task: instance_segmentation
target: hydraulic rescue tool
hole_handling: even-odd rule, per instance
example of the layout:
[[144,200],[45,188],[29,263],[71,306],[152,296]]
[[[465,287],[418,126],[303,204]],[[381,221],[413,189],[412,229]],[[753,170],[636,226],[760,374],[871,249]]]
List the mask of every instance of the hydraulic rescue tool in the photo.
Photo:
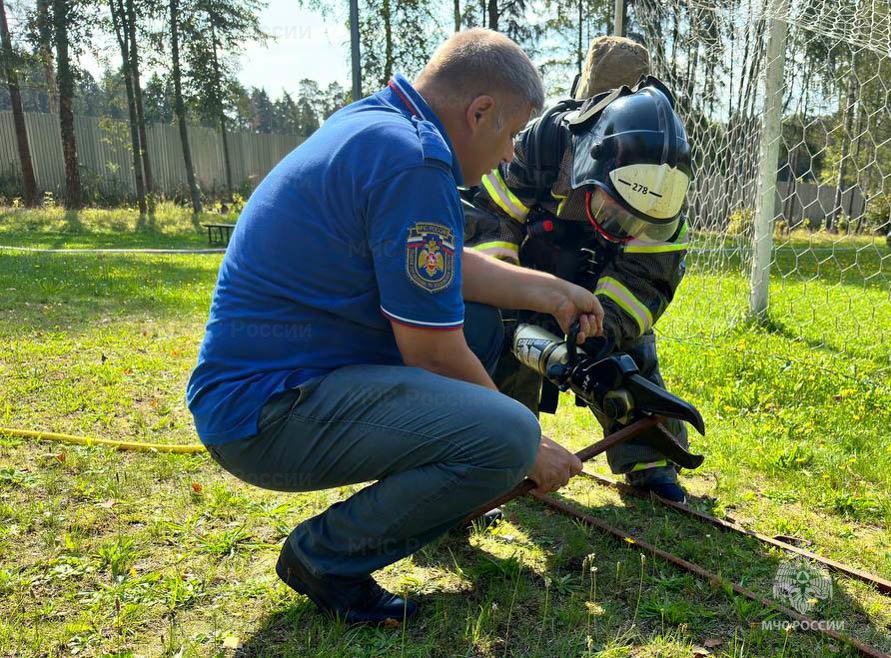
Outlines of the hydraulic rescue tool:
[[[574,325],[564,340],[536,325],[520,323],[512,335],[512,351],[521,363],[544,376],[562,391],[572,391],[580,404],[621,424],[622,428],[575,454],[584,462],[612,447],[634,438],[645,442],[679,466],[692,469],[702,464],[704,457],[689,452],[661,422],[664,417],[672,417],[688,422],[701,434],[705,433],[704,421],[695,407],[641,376],[633,359],[625,354],[615,354],[599,360],[593,359],[577,346],[578,324]],[[511,490],[468,517],[468,521],[493,508],[533,490],[537,484],[527,478]]]

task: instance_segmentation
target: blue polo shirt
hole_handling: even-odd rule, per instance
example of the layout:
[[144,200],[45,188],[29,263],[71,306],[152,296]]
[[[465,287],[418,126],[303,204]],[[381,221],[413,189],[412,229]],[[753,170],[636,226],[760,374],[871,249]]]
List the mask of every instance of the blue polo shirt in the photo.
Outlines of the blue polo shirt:
[[460,258],[463,245],[463,214],[457,190],[463,179],[447,135],[438,118],[405,78],[397,75],[383,91],[340,110],[268,174],[251,196],[236,225],[219,272],[203,343],[187,388],[187,401],[204,444],[218,444],[255,436],[260,409],[272,395],[343,366],[357,364],[402,365],[390,321],[427,329],[458,329],[464,320]]

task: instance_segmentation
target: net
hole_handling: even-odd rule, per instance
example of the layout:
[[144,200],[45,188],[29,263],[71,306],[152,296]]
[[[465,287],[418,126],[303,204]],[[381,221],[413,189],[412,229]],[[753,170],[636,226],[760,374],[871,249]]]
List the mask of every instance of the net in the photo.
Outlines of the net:
[[704,2],[697,0],[637,0],[630,8],[630,29],[649,49],[656,74],[677,91],[677,106],[693,142],[695,179],[689,195],[689,215],[694,237],[683,294],[684,323],[669,322],[663,332],[671,339],[708,342],[752,316],[760,317],[770,329],[832,355],[853,376],[886,383],[891,370],[891,250],[886,242],[891,226],[891,9],[889,1],[751,0]]

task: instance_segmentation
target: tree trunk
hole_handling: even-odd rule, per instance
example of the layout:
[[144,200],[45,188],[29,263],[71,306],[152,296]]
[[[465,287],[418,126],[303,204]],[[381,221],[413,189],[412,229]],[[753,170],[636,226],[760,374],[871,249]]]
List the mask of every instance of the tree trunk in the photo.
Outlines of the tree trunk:
[[[747,26],[744,33],[743,49],[742,60],[739,67],[739,83],[736,92],[737,96],[736,105],[736,112],[741,119],[745,115],[743,98],[746,86],[746,77],[748,68],[750,64],[749,60],[750,52],[754,52],[755,48],[752,42],[755,37],[755,33],[759,31],[759,20],[756,24]],[[748,0],[746,14],[752,16],[752,0]]]
[[[800,150],[797,145],[793,150],[790,157],[791,165],[791,173],[790,186],[787,192],[788,209],[784,213],[787,234],[798,226],[797,218],[793,204],[798,198],[797,181],[797,172],[800,156]],[[803,76],[803,99],[800,112],[801,122],[801,136],[800,143],[803,147],[807,158],[811,159],[807,145],[807,132],[812,68],[810,60],[806,60]],[[803,204],[802,206],[801,223],[805,221]],[[812,166],[812,161],[808,163],[808,168]]]
[[799,159],[799,149],[796,145],[788,155],[788,159],[787,166],[790,172],[788,186],[786,190],[786,199],[783,210],[783,219],[785,223],[787,234],[792,228],[795,223],[795,210],[794,203],[797,196],[797,171]]
[[220,127],[222,139],[224,158],[226,181],[226,191],[225,200],[230,203],[232,202],[232,188],[233,190],[230,158],[227,135],[225,114],[222,110],[220,113]]
[[2,40],[3,60],[10,96],[23,183],[23,199],[26,207],[33,207],[37,205],[37,191],[24,116],[18,79],[13,60],[13,53],[3,0],[0,0],[0,36]]
[[393,49],[392,13],[390,0],[383,0],[382,5],[381,16],[384,27],[385,51],[383,78],[381,82],[381,86],[386,86],[393,75],[394,62]]
[[856,57],[851,62],[851,71],[847,87],[846,102],[842,112],[842,123],[843,129],[839,135],[840,145],[840,154],[839,167],[834,198],[833,211],[827,218],[826,228],[828,232],[835,232],[835,225],[841,211],[842,201],[842,194],[846,176],[850,149],[850,138],[853,128],[854,113],[859,85],[856,72]]
[[82,205],[82,193],[78,165],[73,112],[73,74],[69,58],[68,27],[68,0],[53,0],[53,18],[58,70],[59,102],[59,114],[60,128],[66,174],[66,189],[65,206],[69,209],[79,209]]
[[215,99],[218,112],[223,146],[224,162],[226,181],[226,199],[230,204],[232,200],[232,180],[230,159],[227,135],[225,114],[221,89],[221,79],[217,52],[218,46],[212,17],[210,17],[211,24],[211,28],[213,64],[215,80]]
[[362,98],[361,63],[360,40],[360,28],[359,19],[358,0],[349,0],[350,49],[351,71],[351,93],[350,102],[356,102]]
[[488,28],[497,31],[498,29],[499,20],[498,1],[496,0],[488,0],[487,12],[488,14]]
[[195,178],[188,138],[185,107],[182,91],[182,76],[179,53],[178,0],[170,0],[170,30],[172,67],[174,90],[174,107],[177,118],[187,180],[194,214],[200,213],[202,209],[200,196]]
[[699,49],[700,37],[698,21],[698,10],[691,8],[691,37],[688,41],[687,66],[685,80],[686,90],[684,94],[685,99],[684,103],[689,107],[691,101],[695,96],[695,88],[697,79],[697,72],[699,60]]
[[673,11],[672,24],[672,37],[671,56],[670,79],[670,84],[673,88],[677,88],[678,84],[677,71],[677,51],[680,28],[680,9],[678,8]]
[[577,59],[577,73],[581,76],[584,55],[583,46],[583,28],[584,24],[583,15],[583,0],[577,0],[578,18],[578,28]]
[[[858,103],[857,122],[857,127],[855,133],[855,142],[853,159],[856,170],[856,187],[863,197],[864,189],[861,184],[862,180],[862,170],[859,165],[862,141],[862,137],[864,133],[863,126],[864,111],[861,103]],[[851,222],[853,215],[854,191],[853,188],[849,196],[847,213],[849,222],[847,233],[852,231]],[[862,210],[858,220],[856,231],[858,235],[861,231],[863,217]]]
[[140,215],[145,216],[147,209],[141,160],[140,156],[141,148],[138,131],[137,120],[130,67],[131,63],[128,38],[128,25],[129,19],[126,14],[121,0],[110,0],[110,7],[114,30],[121,53],[122,63],[122,73],[124,78],[128,110],[134,178]]
[[134,0],[127,0],[127,22],[130,51],[130,65],[139,137],[141,147],[140,151],[145,181],[145,188],[146,194],[151,195],[154,189],[153,180],[148,152],[140,76],[138,49],[136,37],[136,18],[134,4]]
[[49,14],[49,0],[37,0],[36,6],[37,12],[37,25],[39,41],[38,52],[38,57],[43,67],[47,90],[47,111],[51,113],[58,113],[59,103],[52,48],[53,40],[53,32]]
[[461,29],[461,21],[460,0],[454,0],[453,6],[454,18],[454,31],[458,33]]

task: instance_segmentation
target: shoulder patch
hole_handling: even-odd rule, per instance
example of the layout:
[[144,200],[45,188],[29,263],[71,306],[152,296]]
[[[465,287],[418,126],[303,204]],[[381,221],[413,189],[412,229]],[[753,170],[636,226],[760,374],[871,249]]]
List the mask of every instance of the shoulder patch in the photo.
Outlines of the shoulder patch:
[[437,164],[444,165],[447,169],[451,170],[453,159],[452,154],[445,140],[433,123],[413,117],[413,119],[421,145],[423,156],[426,162],[434,161]]
[[445,289],[453,282],[455,270],[455,240],[452,230],[441,224],[423,221],[419,221],[409,228],[406,246],[406,272],[412,283],[432,293]]

